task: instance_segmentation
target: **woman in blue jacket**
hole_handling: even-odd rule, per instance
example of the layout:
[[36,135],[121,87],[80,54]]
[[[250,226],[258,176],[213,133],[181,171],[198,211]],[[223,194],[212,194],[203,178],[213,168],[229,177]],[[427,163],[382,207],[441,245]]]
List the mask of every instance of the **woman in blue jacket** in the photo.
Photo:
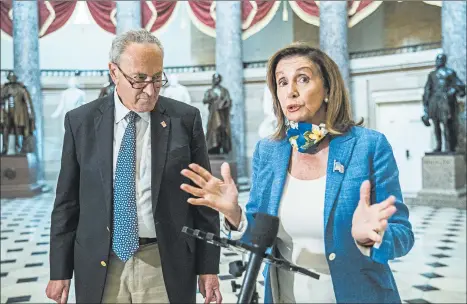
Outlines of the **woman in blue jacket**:
[[194,183],[180,187],[195,197],[188,199],[189,204],[209,206],[224,214],[226,228],[230,229],[232,238],[247,237],[255,213],[262,212],[280,217],[281,223],[276,243],[272,249],[275,255],[321,274],[319,280],[265,266],[265,303],[272,303],[392,303],[401,301],[388,261],[406,255],[415,243],[407,208],[403,202],[396,165],[391,146],[383,134],[364,128],[352,120],[349,97],[337,65],[323,52],[303,44],[292,44],[273,55],[269,61],[267,79],[274,101],[274,108],[278,122],[277,130],[270,138],[261,140],[256,146],[253,158],[250,198],[245,211],[238,204],[238,194],[227,163],[222,166],[222,180],[214,177],[206,170],[195,164],[181,172]]

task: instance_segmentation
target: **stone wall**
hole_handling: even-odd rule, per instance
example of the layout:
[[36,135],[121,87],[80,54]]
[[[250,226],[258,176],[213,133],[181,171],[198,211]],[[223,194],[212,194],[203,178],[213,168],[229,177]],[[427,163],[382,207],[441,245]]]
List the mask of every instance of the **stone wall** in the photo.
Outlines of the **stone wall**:
[[384,48],[395,48],[408,45],[412,45],[433,42],[441,41],[441,8],[436,6],[426,4],[421,1],[398,2],[392,1],[384,2]]
[[190,42],[191,48],[192,64],[195,65],[213,64],[215,61],[215,44],[216,42],[214,38],[203,33],[197,28],[195,26],[191,26],[190,29],[192,38]]
[[301,19],[295,14],[293,14],[294,29],[293,36],[294,41],[306,41],[310,46],[315,47],[319,47],[319,27],[314,25],[309,24]]

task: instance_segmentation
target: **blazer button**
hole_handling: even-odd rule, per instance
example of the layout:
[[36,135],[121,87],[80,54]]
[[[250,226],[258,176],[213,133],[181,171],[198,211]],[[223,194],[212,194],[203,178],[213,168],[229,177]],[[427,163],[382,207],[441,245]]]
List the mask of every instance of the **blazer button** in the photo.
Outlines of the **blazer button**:
[[101,265],[104,267],[108,266],[107,265],[105,261],[101,261]]
[[336,255],[335,253],[331,253],[329,256],[329,260],[332,261],[335,259]]

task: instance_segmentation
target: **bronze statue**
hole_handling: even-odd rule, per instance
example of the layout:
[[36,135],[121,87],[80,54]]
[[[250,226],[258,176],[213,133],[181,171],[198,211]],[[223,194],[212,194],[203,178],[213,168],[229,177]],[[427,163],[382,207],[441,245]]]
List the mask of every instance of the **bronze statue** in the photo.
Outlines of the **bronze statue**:
[[231,150],[231,134],[230,117],[231,99],[228,90],[220,85],[222,78],[220,74],[214,73],[212,80],[212,88],[206,91],[204,96],[203,103],[209,105],[209,113],[207,129],[207,145],[209,154],[228,154]]
[[423,98],[424,112],[425,112],[421,119],[426,126],[431,126],[429,119],[431,119],[434,125],[437,145],[434,152],[441,152],[442,140],[440,124],[442,123],[444,127],[445,152],[454,152],[457,145],[457,129],[458,117],[457,119],[458,109],[456,94],[461,97],[465,96],[466,91],[465,84],[459,79],[454,71],[446,66],[447,57],[443,54],[439,54],[436,58],[436,70],[430,72],[425,86]]
[[[32,101],[29,93],[23,83],[17,81],[16,75],[12,71],[7,75],[8,82],[2,86],[1,90],[0,109],[0,127],[3,141],[2,154],[6,154],[8,152],[9,142],[9,135],[11,134],[15,135],[15,154],[32,153],[34,149],[33,144],[33,132],[35,129],[35,119]],[[20,143],[20,136],[22,137],[22,141]]]
[[108,75],[108,79],[109,81],[101,90],[98,98],[101,98],[106,96],[109,95],[113,94],[115,88],[115,84],[114,84],[110,75],[109,73]]

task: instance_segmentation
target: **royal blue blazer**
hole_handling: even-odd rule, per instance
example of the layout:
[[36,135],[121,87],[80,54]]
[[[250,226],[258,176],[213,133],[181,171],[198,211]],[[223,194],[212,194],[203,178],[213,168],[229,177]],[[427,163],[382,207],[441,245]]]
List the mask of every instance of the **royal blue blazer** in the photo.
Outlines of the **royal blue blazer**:
[[[385,136],[379,132],[361,127],[352,127],[346,134],[334,137],[330,142],[327,170],[324,216],[324,243],[337,303],[400,303],[401,301],[388,261],[406,255],[414,245],[414,236],[409,219],[409,211],[403,201],[399,180],[397,165],[390,145]],[[246,214],[248,221],[248,228],[242,239],[248,242],[250,229],[254,221],[253,215],[258,212],[266,213],[277,216],[291,154],[291,146],[287,140],[276,141],[264,139],[257,143],[252,162],[252,184],[249,200],[246,206]],[[359,201],[361,183],[366,180],[371,180],[371,204],[380,203],[392,195],[396,197],[397,212],[390,218],[380,248],[371,248],[370,257],[363,255],[356,245],[351,233],[352,218]],[[265,303],[273,303],[270,273],[270,266],[267,264],[263,273],[265,277]],[[345,170],[334,170],[335,162],[340,163]],[[303,194],[313,200],[313,195],[304,191]],[[328,259],[331,253],[336,254],[333,260]],[[276,252],[273,246],[270,252]]]

